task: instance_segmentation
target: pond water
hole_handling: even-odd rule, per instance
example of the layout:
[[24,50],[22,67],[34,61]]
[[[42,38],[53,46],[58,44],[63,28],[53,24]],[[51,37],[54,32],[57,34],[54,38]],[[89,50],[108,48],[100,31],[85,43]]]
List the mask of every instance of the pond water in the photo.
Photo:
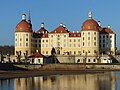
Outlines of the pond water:
[[67,75],[56,75],[42,76],[34,77],[20,78],[8,79],[0,80],[0,90],[120,90],[120,72],[107,72],[105,73],[89,74],[81,74],[75,75],[77,74]]

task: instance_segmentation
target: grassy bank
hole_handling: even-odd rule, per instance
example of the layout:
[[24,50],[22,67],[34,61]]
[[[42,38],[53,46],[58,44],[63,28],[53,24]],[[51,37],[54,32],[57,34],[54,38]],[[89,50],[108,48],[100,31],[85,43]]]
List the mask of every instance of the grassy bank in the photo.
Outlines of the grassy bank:
[[[0,79],[13,78],[28,77],[38,76],[47,75],[54,75],[69,74],[84,74],[88,73],[92,74],[97,73],[101,73],[115,71],[120,71],[120,65],[116,64],[117,65],[113,64],[115,65],[111,64],[48,64],[41,66],[42,67],[38,67],[40,65],[37,65],[37,67],[39,68],[34,69],[33,67],[32,69],[30,64],[27,68],[28,69],[20,69],[23,67],[25,67],[25,65],[19,65],[21,68],[17,67],[16,64],[15,67],[20,68],[18,69],[15,70],[15,69],[16,68],[12,69],[13,68],[6,70],[7,69],[3,70],[0,69],[1,70],[0,73]],[[36,65],[34,65],[35,68]],[[15,66],[13,65],[11,65],[13,66]],[[30,70],[29,68],[30,67]]]

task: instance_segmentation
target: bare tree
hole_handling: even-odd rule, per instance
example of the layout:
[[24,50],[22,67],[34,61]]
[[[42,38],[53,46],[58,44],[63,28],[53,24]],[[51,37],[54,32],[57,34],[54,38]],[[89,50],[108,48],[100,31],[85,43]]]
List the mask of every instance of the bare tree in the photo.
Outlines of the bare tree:
[[25,54],[24,52],[25,63],[27,63],[28,57],[28,51],[26,50]]
[[21,56],[21,51],[16,51],[17,57],[18,64],[19,62],[20,64]]

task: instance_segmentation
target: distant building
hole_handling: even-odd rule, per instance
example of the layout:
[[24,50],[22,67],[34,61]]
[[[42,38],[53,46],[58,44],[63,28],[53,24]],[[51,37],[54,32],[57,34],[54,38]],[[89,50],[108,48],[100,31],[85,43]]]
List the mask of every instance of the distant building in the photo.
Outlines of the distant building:
[[36,50],[39,50],[40,53],[44,55],[51,55],[51,52],[52,48],[55,48],[56,54],[59,55],[72,55],[91,56],[98,56],[96,55],[111,53],[109,54],[115,55],[116,51],[116,33],[111,30],[110,26],[104,28],[100,26],[100,21],[96,22],[92,17],[92,13],[90,11],[88,14],[88,19],[84,22],[83,23],[81,27],[81,30],[76,32],[74,30],[73,32],[69,31],[67,27],[63,24],[62,23],[54,30],[50,32],[49,31],[45,29],[44,23],[41,23],[41,28],[36,32],[33,31],[31,22],[30,18],[30,14],[27,22],[25,14],[22,14],[22,21],[17,24],[15,34],[15,54],[16,56],[16,51],[21,51],[21,53],[23,56],[25,52],[28,51],[28,55],[32,55]]

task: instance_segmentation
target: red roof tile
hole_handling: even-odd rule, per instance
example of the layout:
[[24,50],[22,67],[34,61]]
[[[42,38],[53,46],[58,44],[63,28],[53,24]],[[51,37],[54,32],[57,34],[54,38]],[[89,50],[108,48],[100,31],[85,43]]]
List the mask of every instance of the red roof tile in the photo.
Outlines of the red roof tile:
[[79,32],[73,32],[75,33],[71,32],[70,31],[69,37],[81,37],[81,33]]
[[100,34],[114,34],[114,32],[109,28],[99,28]]
[[98,31],[98,26],[99,26],[97,22],[95,20],[91,19],[89,21],[89,19],[85,21],[82,25],[82,30],[93,30]]
[[31,58],[41,58],[45,56],[38,52],[37,52],[32,55],[28,57]]
[[25,20],[23,20],[17,24],[16,27],[16,32],[31,32],[32,33],[33,32],[32,27],[32,25]]
[[60,26],[51,32],[49,33],[69,33],[69,31],[65,28],[66,27]]
[[48,38],[48,33],[44,33],[43,35],[42,33],[42,38]]
[[37,32],[38,33],[44,33],[42,34],[47,33],[49,32],[43,27],[44,28],[40,28]]

